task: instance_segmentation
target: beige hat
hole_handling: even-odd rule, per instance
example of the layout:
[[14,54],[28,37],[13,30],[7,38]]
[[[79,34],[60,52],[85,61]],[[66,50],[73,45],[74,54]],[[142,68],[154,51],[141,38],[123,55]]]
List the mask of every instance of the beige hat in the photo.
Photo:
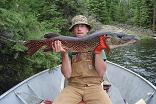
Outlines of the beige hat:
[[72,31],[73,27],[78,24],[83,24],[87,25],[87,26],[89,29],[90,31],[91,27],[91,26],[88,22],[87,18],[85,16],[81,15],[76,15],[78,16],[73,17],[72,22],[72,24],[70,28],[69,27],[69,31]]

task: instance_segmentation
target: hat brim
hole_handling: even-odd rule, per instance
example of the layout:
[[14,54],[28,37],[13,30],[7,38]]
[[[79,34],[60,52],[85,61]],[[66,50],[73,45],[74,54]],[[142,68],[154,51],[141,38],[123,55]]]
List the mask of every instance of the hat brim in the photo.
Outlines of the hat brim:
[[77,24],[73,24],[69,29],[69,31],[73,31],[72,30],[75,25],[83,24],[87,26],[90,31],[91,29],[91,25],[84,23],[75,23]]

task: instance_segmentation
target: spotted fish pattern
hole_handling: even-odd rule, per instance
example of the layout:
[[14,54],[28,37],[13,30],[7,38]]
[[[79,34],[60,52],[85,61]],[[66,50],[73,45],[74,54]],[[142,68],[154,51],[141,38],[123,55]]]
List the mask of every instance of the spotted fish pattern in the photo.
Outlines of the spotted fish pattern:
[[28,48],[27,53],[30,56],[34,54],[34,53],[40,49],[43,49],[43,51],[51,51],[52,49],[52,47],[51,47],[54,42],[54,41],[58,40],[61,41],[62,45],[62,47],[66,50],[70,52],[84,52],[95,51],[95,48],[98,51],[105,49],[107,53],[110,50],[108,44],[109,46],[110,42],[107,42],[107,38],[110,38],[117,41],[122,39],[120,35],[120,38],[118,38],[117,33],[110,32],[98,31],[80,38],[78,37],[65,36],[61,35],[57,35],[53,33],[49,33],[44,36],[46,38],[42,40],[33,40],[27,41],[24,45]]

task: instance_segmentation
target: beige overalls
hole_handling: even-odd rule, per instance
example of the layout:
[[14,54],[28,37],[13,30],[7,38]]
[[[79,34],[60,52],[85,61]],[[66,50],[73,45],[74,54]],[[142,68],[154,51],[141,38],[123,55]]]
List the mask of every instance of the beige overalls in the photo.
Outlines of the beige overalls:
[[93,57],[92,53],[88,52],[89,53],[78,53],[74,55],[72,55],[72,72],[71,76],[68,80],[68,86],[64,88],[64,89],[59,95],[54,102],[54,104],[77,104],[81,101],[83,100],[86,104],[111,104],[111,102],[108,95],[107,94],[102,88],[101,83],[103,80],[103,78],[99,77],[99,76],[94,66],[93,61],[92,62]]

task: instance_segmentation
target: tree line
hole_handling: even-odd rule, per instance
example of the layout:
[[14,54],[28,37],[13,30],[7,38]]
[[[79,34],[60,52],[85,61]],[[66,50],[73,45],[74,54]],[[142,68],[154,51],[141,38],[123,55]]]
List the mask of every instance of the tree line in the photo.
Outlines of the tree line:
[[36,73],[45,69],[50,68],[59,64],[60,64],[60,55],[52,52],[44,53],[41,50],[31,57],[26,56],[25,52],[26,48],[22,44],[16,41],[22,40],[39,39],[43,38],[44,34],[49,32],[53,32],[58,33],[64,35],[69,35],[68,28],[70,26],[70,22],[71,18],[77,14],[82,14],[90,18],[98,21],[103,24],[123,23],[146,28],[149,28],[156,32],[156,4],[155,0],[1,0],[0,3],[0,84],[0,93],[2,93],[21,81],[30,76]]

